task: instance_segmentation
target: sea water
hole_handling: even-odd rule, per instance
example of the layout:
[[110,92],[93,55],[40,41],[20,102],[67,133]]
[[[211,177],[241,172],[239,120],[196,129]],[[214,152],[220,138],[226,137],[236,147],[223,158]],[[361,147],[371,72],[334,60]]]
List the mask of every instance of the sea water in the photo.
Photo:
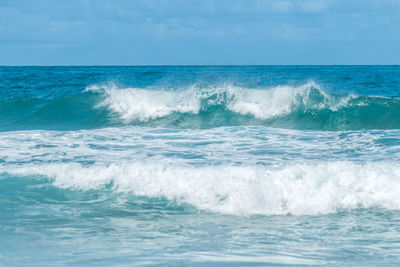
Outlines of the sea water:
[[0,266],[96,266],[169,265],[173,266],[330,265],[360,266],[373,265],[397,265],[400,258],[400,66],[145,66],[141,67],[0,67]]

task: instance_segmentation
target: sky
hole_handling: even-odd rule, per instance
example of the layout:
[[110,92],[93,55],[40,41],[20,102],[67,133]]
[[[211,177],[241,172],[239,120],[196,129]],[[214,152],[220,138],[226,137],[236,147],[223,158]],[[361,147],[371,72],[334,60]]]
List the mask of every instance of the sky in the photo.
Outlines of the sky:
[[330,64],[400,64],[400,0],[112,0],[0,0],[0,65],[236,65],[259,64],[263,65]]

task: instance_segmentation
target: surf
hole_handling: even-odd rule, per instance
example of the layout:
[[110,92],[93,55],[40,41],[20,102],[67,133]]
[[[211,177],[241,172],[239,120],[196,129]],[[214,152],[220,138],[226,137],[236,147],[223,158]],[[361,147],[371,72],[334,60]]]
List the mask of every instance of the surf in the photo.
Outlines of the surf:
[[389,210],[400,210],[400,204],[398,194],[400,187],[400,165],[389,163],[371,163],[358,164],[350,162],[329,162],[313,164],[294,164],[275,169],[264,166],[210,166],[196,167],[163,162],[152,162],[136,161],[134,162],[121,162],[117,164],[84,166],[76,163],[62,164],[52,164],[16,166],[12,169],[7,170],[0,168],[0,173],[14,176],[40,179],[42,177],[52,180],[53,186],[60,188],[86,191],[110,188],[116,193],[121,193],[150,198],[164,198],[171,202],[191,205],[197,209],[211,212],[244,216],[257,215],[311,215],[335,213],[360,208],[381,208]]
[[101,92],[105,99],[95,107],[105,107],[111,112],[118,115],[125,124],[186,128],[209,128],[223,126],[254,125],[296,129],[323,130],[395,129],[399,129],[400,125],[400,99],[377,96],[339,95],[325,91],[316,83],[312,81],[297,87],[283,85],[269,88],[246,88],[228,85],[205,87],[192,86],[188,88],[176,90],[165,90],[133,88],[101,87],[96,86],[87,88],[87,91]]
[[264,126],[290,129],[340,131],[348,130],[385,129],[400,129],[400,99],[395,97],[367,96],[350,94],[342,95],[329,92],[313,81],[297,86],[282,85],[273,87],[255,88],[241,87],[230,84],[214,85],[195,84],[181,88],[137,87],[118,87],[111,83],[89,86],[79,93],[50,97],[39,97],[0,99],[0,130],[45,129],[64,130],[89,129],[116,126],[131,125],[153,127],[203,129],[225,126]]

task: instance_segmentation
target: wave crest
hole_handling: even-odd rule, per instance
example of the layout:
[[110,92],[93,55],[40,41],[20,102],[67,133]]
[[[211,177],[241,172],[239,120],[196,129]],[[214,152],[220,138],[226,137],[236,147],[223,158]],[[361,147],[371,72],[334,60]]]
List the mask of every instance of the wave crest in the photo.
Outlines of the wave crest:
[[119,88],[114,85],[97,85],[89,87],[79,94],[63,96],[59,98],[51,98],[0,100],[0,129],[14,130],[19,129],[76,129],[99,128],[113,126],[130,125],[171,128],[212,128],[222,126],[237,126],[258,125],[281,128],[320,130],[400,129],[400,99],[371,96],[339,95],[325,91],[316,83],[311,81],[300,86],[280,86],[268,88],[245,88],[232,85],[206,86],[199,84],[183,88],[164,89],[148,87],[144,88]]
[[252,125],[261,125],[282,128],[328,130],[390,129],[400,129],[400,99],[375,96],[338,95],[323,90],[317,83],[311,81],[300,86],[279,86],[268,88],[246,88],[230,85],[205,87],[198,85],[172,90],[129,88],[120,89],[114,86],[93,86],[86,90],[90,92],[100,92],[104,98],[97,107],[104,107],[121,118],[124,123],[150,126],[196,128],[211,128],[221,126]]
[[312,81],[298,87],[284,86],[280,86],[263,89],[254,89],[238,87],[230,85],[201,88],[195,85],[191,87],[175,91],[134,88],[126,88],[122,89],[118,88],[114,85],[105,86],[101,87],[97,86],[88,87],[85,91],[90,91],[103,92],[106,97],[97,107],[107,107],[112,111],[118,113],[126,121],[131,121],[135,120],[146,121],[167,116],[175,112],[197,114],[202,111],[206,111],[212,107],[219,106],[227,110],[243,115],[251,115],[259,119],[267,119],[288,114],[297,108],[304,107],[308,109],[320,109],[327,108],[335,111],[341,106],[345,105],[352,96],[338,99],[330,95],[322,90],[319,85]]
[[153,163],[136,161],[119,164],[83,166],[77,163],[63,164],[50,164],[42,166],[26,166],[0,171],[22,176],[43,175],[54,179],[54,185],[58,187],[85,190],[97,189],[112,184],[115,191],[133,193],[134,195],[155,198],[164,197],[172,201],[184,202],[192,205],[199,209],[220,213],[240,215],[283,215],[287,214],[300,215],[325,214],[351,209],[377,207],[396,210],[400,209],[400,200],[398,196],[400,189],[400,168],[397,164],[381,162],[355,163],[342,161],[310,164],[297,164],[285,166],[278,168],[270,168],[263,166],[211,166],[195,167],[187,165],[179,165],[166,162]]

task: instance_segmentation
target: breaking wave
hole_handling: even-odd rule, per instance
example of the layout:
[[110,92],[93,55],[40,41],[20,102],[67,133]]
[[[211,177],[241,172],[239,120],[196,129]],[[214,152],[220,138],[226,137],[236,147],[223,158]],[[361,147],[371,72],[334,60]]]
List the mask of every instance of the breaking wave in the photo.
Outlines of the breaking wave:
[[351,209],[376,207],[394,210],[400,209],[400,200],[397,195],[400,190],[400,165],[391,163],[373,162],[361,164],[343,161],[333,162],[323,162],[312,164],[296,164],[275,168],[263,166],[208,166],[198,167],[161,162],[155,163],[136,161],[117,164],[84,166],[77,163],[15,166],[11,169],[6,170],[2,167],[1,172],[22,176],[38,175],[47,177],[53,180],[53,185],[57,187],[84,190],[97,190],[111,185],[113,190],[151,198],[163,198],[180,203],[187,203],[199,209],[218,213],[240,215],[308,215],[333,213]]
[[326,92],[316,83],[311,81],[300,86],[280,86],[268,88],[244,88],[231,85],[209,86],[194,85],[190,87],[170,89],[150,88],[119,88],[112,84],[91,86],[79,94],[64,96],[55,99],[43,98],[0,100],[0,128],[4,130],[29,129],[67,129],[98,128],[112,126],[131,125],[172,128],[210,128],[222,126],[257,125],[282,128],[320,130],[400,129],[400,99],[377,96],[340,95]]

